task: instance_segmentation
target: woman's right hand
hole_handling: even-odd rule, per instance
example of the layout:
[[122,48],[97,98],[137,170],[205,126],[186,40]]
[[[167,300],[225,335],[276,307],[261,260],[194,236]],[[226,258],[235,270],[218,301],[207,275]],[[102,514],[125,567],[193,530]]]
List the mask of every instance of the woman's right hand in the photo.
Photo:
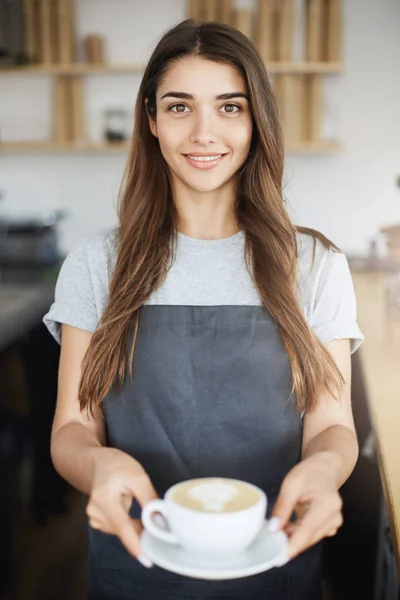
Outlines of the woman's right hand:
[[118,536],[128,552],[140,561],[143,565],[148,567],[152,566],[151,561],[142,554],[139,536],[143,529],[140,519],[133,519],[129,516],[129,512],[133,498],[136,498],[142,507],[151,500],[159,498],[147,474],[139,463],[132,457],[117,449],[104,447],[96,449],[94,456],[94,469],[92,490],[86,511],[91,527],[105,533]]

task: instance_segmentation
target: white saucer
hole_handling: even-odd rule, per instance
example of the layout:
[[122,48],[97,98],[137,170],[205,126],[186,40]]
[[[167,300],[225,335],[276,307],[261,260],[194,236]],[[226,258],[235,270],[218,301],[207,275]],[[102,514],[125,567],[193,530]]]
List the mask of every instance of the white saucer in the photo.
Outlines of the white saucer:
[[281,531],[270,533],[264,527],[251,546],[239,556],[232,559],[222,559],[217,561],[206,556],[197,556],[189,553],[179,546],[170,544],[152,536],[147,530],[143,530],[141,537],[141,544],[143,552],[158,566],[181,575],[204,579],[219,580],[240,578],[260,573],[274,567],[281,566],[288,561],[288,539],[285,533]]

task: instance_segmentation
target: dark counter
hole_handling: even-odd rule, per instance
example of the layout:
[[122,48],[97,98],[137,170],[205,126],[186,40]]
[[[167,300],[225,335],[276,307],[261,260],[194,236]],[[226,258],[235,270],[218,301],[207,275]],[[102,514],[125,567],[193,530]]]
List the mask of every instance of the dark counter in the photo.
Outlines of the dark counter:
[[0,351],[9,346],[29,332],[33,327],[40,323],[44,315],[48,310],[53,300],[54,294],[54,283],[21,284],[3,283],[0,282]]

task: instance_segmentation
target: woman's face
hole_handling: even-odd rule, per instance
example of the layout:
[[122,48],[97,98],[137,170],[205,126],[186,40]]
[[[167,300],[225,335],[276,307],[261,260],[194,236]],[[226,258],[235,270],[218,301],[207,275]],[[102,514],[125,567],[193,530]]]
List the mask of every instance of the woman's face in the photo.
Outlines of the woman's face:
[[196,192],[205,193],[235,185],[234,176],[248,156],[252,135],[252,120],[245,82],[232,66],[196,57],[186,57],[173,64],[156,92],[157,112],[156,122],[149,119],[152,134],[158,137],[162,154],[169,167],[174,189],[189,189]]

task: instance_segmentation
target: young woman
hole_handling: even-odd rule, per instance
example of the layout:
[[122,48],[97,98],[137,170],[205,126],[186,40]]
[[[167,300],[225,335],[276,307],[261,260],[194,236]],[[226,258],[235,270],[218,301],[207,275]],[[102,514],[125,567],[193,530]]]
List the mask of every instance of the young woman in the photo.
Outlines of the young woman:
[[[88,496],[90,551],[88,597],[94,600],[169,600],[182,598],[295,599],[315,600],[321,598],[321,539],[335,534],[342,521],[339,489],[352,471],[358,451],[350,400],[350,355],[364,339],[357,325],[353,285],[345,256],[319,232],[295,226],[287,215],[282,198],[283,142],[274,97],[265,67],[250,40],[228,25],[186,21],[169,30],[159,42],[146,68],[136,102],[134,131],[120,206],[118,227],[85,239],[70,252],[59,275],[54,303],[44,320],[52,334],[62,343],[59,377],[59,394],[52,434],[52,457],[59,474]],[[276,528],[284,528],[290,537],[290,560],[286,565],[255,576],[229,581],[207,581],[181,576],[152,565],[140,549],[140,508],[179,481],[201,476],[224,476],[246,480],[260,486],[268,496]]]

